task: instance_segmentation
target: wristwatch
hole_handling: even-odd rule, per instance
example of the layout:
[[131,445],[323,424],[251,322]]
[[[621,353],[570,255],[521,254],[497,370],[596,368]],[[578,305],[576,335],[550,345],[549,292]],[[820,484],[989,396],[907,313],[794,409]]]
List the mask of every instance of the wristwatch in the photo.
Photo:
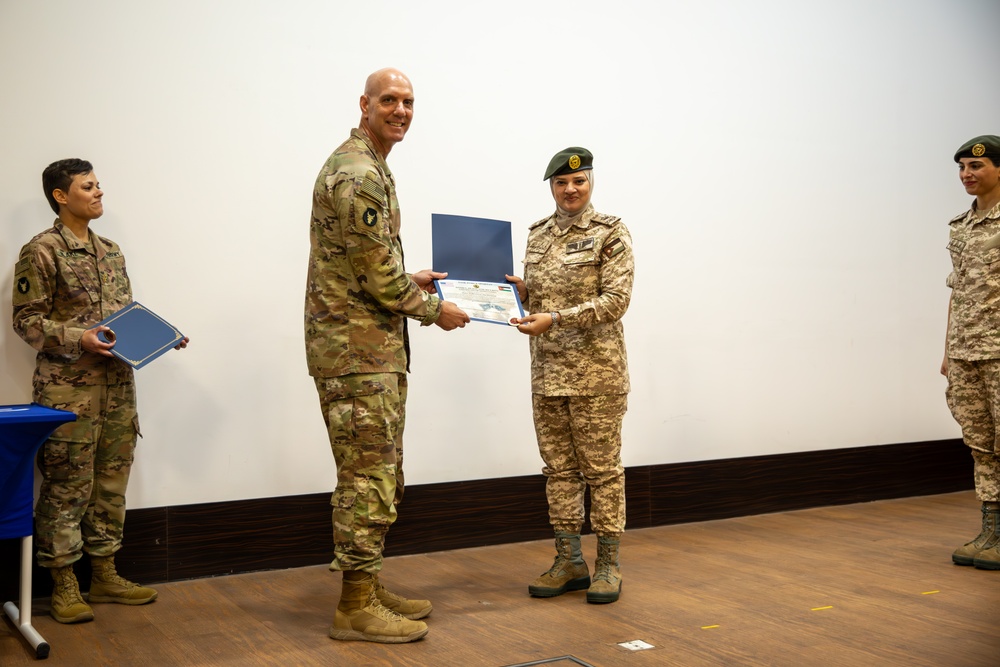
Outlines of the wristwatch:
[[561,315],[556,311],[550,312],[550,316],[552,320],[552,326],[554,327],[560,324],[561,319]]

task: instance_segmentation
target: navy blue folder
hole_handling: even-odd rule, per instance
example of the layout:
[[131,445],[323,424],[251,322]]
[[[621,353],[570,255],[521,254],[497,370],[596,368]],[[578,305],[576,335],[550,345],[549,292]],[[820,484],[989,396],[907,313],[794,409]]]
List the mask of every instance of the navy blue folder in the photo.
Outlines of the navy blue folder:
[[434,271],[448,272],[448,279],[502,283],[506,282],[505,275],[513,275],[513,263],[511,223],[506,221],[442,214],[432,214],[432,266]]
[[176,346],[185,337],[174,326],[137,302],[132,303],[97,324],[111,327],[114,336],[109,337],[103,332],[99,332],[98,337],[105,342],[113,338],[116,345],[110,350],[116,357],[134,368],[139,369]]

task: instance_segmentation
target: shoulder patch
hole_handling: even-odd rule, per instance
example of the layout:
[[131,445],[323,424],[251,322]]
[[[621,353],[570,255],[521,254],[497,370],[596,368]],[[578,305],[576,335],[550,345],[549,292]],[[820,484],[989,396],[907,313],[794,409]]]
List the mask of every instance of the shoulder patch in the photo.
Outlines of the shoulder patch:
[[388,198],[384,188],[378,179],[378,175],[370,171],[366,175],[358,191],[359,194],[368,198],[385,209],[389,206]]
[[18,260],[15,266],[14,285],[12,300],[13,306],[18,306],[41,298],[41,283],[37,269],[30,256],[26,256]]
[[610,259],[614,257],[627,249],[626,245],[620,237],[616,237],[605,244],[602,250],[602,253],[606,259]]

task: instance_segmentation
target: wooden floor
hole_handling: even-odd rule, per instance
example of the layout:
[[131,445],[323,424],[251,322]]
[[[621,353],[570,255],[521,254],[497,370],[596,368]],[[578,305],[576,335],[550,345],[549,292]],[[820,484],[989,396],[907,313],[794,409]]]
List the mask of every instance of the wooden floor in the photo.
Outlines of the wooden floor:
[[[623,541],[624,589],[618,604],[587,605],[582,591],[551,599],[529,598],[525,585],[551,563],[551,542],[523,543],[387,559],[382,581],[401,594],[431,598],[435,606],[427,638],[406,646],[332,641],[326,633],[339,592],[339,577],[322,566],[162,584],[158,601],[146,606],[95,605],[96,621],[65,627],[48,618],[48,599],[34,601],[34,624],[51,646],[50,658],[40,664],[6,618],[0,625],[0,665],[123,666],[201,665],[495,667],[519,664],[618,666],[779,665],[908,665],[990,667],[1000,666],[1000,573],[951,565],[950,551],[978,533],[982,520],[972,491],[639,530],[628,532]],[[584,555],[593,562],[595,537],[584,537]],[[654,647],[634,652],[619,645],[638,640]]]

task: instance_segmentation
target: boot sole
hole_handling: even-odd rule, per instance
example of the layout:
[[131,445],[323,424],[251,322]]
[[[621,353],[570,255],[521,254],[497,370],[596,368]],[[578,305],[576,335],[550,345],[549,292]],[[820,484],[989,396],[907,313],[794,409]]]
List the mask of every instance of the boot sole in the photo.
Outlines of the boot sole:
[[148,598],[131,599],[112,596],[96,595],[98,596],[88,595],[88,602],[93,603],[113,603],[129,605],[142,605],[150,603],[157,599],[157,595],[154,595]]
[[974,565],[977,569],[990,570],[1000,570],[1000,562],[992,561],[985,561],[977,559],[974,561]]
[[386,636],[365,634],[363,632],[351,630],[342,630],[331,628],[329,632],[330,639],[345,641],[366,641],[380,643],[406,643],[418,640],[422,638],[429,632],[429,627],[406,636]]
[[974,565],[975,557],[957,556],[953,555],[952,560],[954,564],[962,566],[969,566]]
[[94,615],[92,611],[83,612],[73,617],[61,617],[50,613],[51,617],[58,622],[64,624],[72,624],[86,622],[94,620]]
[[621,587],[620,585],[618,591],[611,593],[592,593],[588,592],[587,597],[587,602],[593,604],[605,604],[615,602],[619,599],[621,591]]
[[589,576],[568,581],[564,586],[558,588],[550,588],[538,587],[529,585],[528,589],[531,596],[538,597],[554,597],[572,591],[588,589],[591,584],[591,578]]

